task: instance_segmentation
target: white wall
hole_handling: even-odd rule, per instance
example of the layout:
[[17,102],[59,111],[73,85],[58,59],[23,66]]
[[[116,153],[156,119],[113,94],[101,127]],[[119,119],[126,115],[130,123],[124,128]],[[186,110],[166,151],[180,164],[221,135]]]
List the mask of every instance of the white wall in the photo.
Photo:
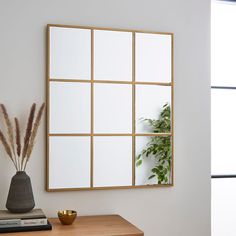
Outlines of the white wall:
[[[146,236],[210,236],[210,230],[210,71],[210,0],[121,0],[117,1],[107,0],[13,0],[0,0],[0,101],[5,103],[11,114],[18,115],[23,119],[32,101],[41,102],[45,100],[45,27],[47,23],[54,23],[137,29],[144,30],[169,31],[175,33],[175,178],[175,186],[171,188],[164,188],[125,190],[89,191],[57,193],[45,193],[45,130],[41,128],[31,162],[28,167],[28,172],[32,179],[36,203],[50,216],[54,216],[59,209],[71,208],[78,210],[80,215],[91,214],[105,214],[116,213],[120,214],[144,230]],[[6,200],[10,179],[14,172],[13,167],[0,149],[0,208],[4,207]]]

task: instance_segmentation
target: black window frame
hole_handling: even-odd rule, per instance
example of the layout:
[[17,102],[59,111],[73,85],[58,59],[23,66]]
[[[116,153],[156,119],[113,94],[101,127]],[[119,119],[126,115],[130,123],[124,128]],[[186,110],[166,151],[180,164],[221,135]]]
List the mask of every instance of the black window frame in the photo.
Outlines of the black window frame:
[[[211,174],[211,179],[219,179],[232,178],[236,178],[236,174]],[[211,90],[213,89],[228,90],[236,90],[236,87],[234,86],[211,86]],[[232,0],[235,2],[236,2],[236,0]],[[226,0],[221,0],[224,1]]]

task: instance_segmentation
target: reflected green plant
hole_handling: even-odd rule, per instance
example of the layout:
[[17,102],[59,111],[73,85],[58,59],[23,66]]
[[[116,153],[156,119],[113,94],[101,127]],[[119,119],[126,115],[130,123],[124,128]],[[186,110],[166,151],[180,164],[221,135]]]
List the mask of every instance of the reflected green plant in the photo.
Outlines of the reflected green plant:
[[[155,158],[155,166],[151,170],[151,174],[148,179],[156,178],[158,184],[167,184],[170,182],[171,166],[171,158],[172,154],[171,147],[171,141],[170,137],[152,136],[154,137],[150,137],[150,141],[146,145],[146,146],[136,158],[136,167],[142,165],[144,158]],[[167,102],[163,107],[158,119],[143,119],[141,120],[151,128],[151,132],[156,133],[169,133],[171,129],[171,110],[170,106]]]

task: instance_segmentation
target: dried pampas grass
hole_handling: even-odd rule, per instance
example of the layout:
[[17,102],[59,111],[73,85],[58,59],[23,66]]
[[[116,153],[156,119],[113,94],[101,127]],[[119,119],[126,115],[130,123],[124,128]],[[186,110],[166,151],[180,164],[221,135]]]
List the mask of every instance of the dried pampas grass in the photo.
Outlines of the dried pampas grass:
[[[0,142],[2,143],[7,154],[10,158],[14,165],[17,171],[24,171],[32,153],[32,152],[40,123],[45,107],[45,103],[42,104],[39,110],[36,118],[34,123],[34,119],[36,110],[36,105],[34,102],[31,107],[24,138],[23,148],[21,142],[21,135],[19,122],[17,118],[14,119],[15,123],[15,144],[14,141],[14,131],[9,117],[6,109],[4,105],[0,104],[1,109],[3,114],[8,136],[8,141],[0,129]],[[14,150],[16,145],[16,151]]]
[[14,145],[14,141],[13,128],[9,117],[6,109],[4,105],[5,104],[0,104],[1,109],[3,114],[5,123],[7,130],[8,138],[10,143],[10,147],[11,146],[14,157],[15,162],[16,162],[15,149]]
[[33,128],[29,143],[26,156],[27,156],[27,159],[26,160],[24,170],[26,166],[31,155],[34,145],[35,140],[37,133],[38,129],[40,125],[41,118],[43,114],[45,106],[45,103],[43,103],[40,108],[37,115]]
[[15,118],[15,124],[16,138],[17,153],[18,156],[22,155],[21,154],[21,140],[20,135],[21,137],[19,122],[17,118]]
[[17,164],[20,169],[20,165],[21,161],[20,163],[21,149],[21,136],[19,122],[17,118],[13,119],[15,120],[15,126],[16,140],[15,138],[16,142],[17,156],[18,156],[17,160],[18,160]]
[[2,131],[0,129],[0,140],[2,143],[5,150],[7,154],[8,155],[15,166],[16,168],[16,164],[12,156],[12,152],[10,147]]
[[23,163],[26,156],[28,147],[31,134],[31,132],[33,124],[34,116],[36,108],[36,104],[34,102],[32,106],[31,105],[30,113],[28,119],[27,126],[24,139],[24,145],[23,149],[22,154],[21,166],[23,166]]

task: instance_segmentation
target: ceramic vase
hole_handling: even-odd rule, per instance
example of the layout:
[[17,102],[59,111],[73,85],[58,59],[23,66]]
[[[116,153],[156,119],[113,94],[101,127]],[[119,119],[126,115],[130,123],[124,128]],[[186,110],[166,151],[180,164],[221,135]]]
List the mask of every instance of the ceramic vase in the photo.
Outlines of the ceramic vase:
[[6,207],[10,212],[15,213],[25,213],[30,211],[34,208],[35,204],[34,199],[31,182],[30,178],[26,173],[25,171],[19,171],[12,177],[10,187],[6,204]]

